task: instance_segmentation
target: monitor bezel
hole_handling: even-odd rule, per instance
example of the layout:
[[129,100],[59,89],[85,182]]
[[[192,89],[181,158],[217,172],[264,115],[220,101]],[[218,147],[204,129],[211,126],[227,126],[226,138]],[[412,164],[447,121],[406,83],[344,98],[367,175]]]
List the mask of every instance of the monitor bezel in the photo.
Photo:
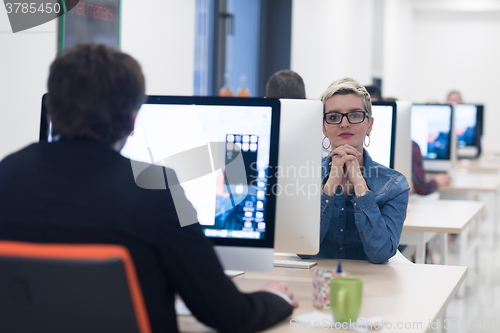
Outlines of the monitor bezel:
[[48,140],[48,130],[49,130],[47,118],[47,103],[48,93],[45,93],[42,97],[41,117],[40,119],[39,140],[41,142],[47,142]]

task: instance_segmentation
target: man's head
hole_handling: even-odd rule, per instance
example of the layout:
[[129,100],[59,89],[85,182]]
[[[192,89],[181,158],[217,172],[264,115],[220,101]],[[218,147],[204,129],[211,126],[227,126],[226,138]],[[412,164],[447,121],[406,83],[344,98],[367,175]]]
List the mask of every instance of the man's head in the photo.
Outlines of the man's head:
[[302,79],[298,74],[293,71],[289,70],[282,70],[273,74],[268,81],[266,85],[266,97],[273,98],[306,99],[305,88],[304,83]]
[[383,100],[380,89],[376,86],[373,85],[369,86],[365,86],[365,88],[368,92],[370,95],[371,101],[374,102],[379,102],[383,101]]
[[459,91],[453,90],[454,91],[450,91],[447,97],[447,99],[446,103],[449,104],[453,105],[457,104],[461,104],[463,103],[461,95]]
[[145,80],[138,62],[128,55],[112,47],[98,44],[87,43],[77,45],[67,50],[65,54],[56,58],[50,68],[48,83],[48,112],[52,122],[53,135],[58,135],[62,138],[69,139],[89,139],[109,144],[114,144],[129,135],[133,129],[134,116],[145,99]]

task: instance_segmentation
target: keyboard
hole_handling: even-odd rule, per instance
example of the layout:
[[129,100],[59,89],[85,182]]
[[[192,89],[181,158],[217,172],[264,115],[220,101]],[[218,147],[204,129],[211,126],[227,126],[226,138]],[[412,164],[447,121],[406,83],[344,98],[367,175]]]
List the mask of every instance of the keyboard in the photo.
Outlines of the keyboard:
[[229,278],[233,278],[240,275],[244,274],[244,271],[234,270],[224,270],[224,272]]
[[176,300],[175,305],[175,310],[177,315],[191,315],[191,311],[190,311],[182,300]]
[[296,268],[309,269],[317,264],[316,262],[306,261],[302,261],[284,260],[280,260],[274,259],[274,267]]

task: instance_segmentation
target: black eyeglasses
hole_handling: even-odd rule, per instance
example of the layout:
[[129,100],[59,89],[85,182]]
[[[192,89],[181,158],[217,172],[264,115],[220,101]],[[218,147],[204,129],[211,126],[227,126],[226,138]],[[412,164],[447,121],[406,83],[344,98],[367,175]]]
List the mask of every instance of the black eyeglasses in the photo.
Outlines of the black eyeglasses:
[[343,118],[345,116],[350,124],[355,124],[362,123],[365,119],[365,117],[369,117],[368,113],[364,111],[352,111],[354,112],[347,113],[333,112],[329,112],[324,114],[324,121],[329,124],[339,124],[342,122]]

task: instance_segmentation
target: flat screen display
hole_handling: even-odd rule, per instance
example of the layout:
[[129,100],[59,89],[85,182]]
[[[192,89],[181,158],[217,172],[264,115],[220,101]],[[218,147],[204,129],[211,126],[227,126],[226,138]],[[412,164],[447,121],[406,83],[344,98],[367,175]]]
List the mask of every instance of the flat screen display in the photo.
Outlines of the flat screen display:
[[374,124],[371,133],[369,146],[365,148],[369,153],[373,160],[387,167],[394,168],[395,133],[396,134],[396,103],[373,102],[372,105],[372,116],[374,119]]
[[450,160],[452,123],[452,107],[449,105],[441,105],[413,104],[411,112],[411,134],[412,140],[416,142],[419,146],[424,159],[433,160]]
[[476,105],[458,104],[459,105],[454,105],[455,125],[454,124],[458,147],[475,146],[478,128],[477,124],[478,116],[477,107]]
[[187,198],[193,205],[197,212],[199,221],[207,237],[218,239],[215,244],[222,245],[247,244],[273,245],[274,236],[275,198],[270,190],[276,181],[275,177],[268,177],[268,171],[276,167],[279,124],[279,101],[262,99],[233,99],[221,98],[150,96],[148,102],[142,106],[136,118],[135,129],[120,154],[131,159],[166,166],[175,170]]

